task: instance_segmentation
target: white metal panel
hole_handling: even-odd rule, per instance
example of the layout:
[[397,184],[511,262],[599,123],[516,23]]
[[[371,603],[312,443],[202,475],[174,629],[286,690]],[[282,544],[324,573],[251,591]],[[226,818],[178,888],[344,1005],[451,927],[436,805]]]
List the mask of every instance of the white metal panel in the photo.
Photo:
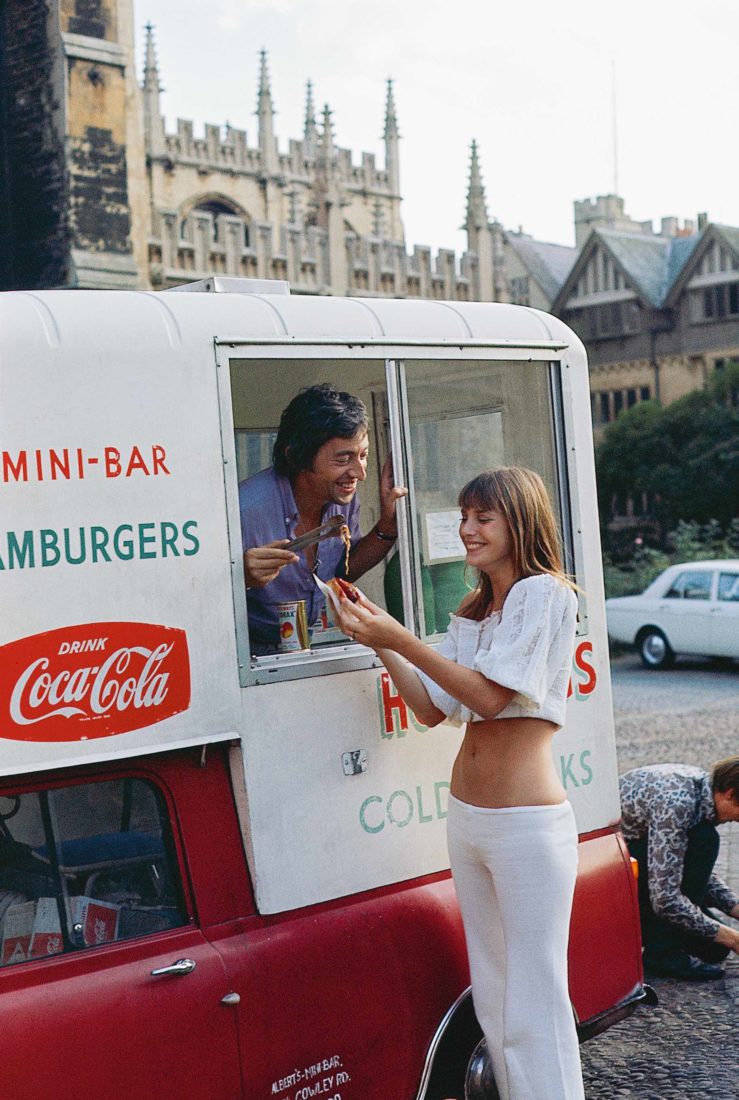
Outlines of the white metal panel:
[[616,822],[620,816],[617,761],[604,600],[604,592],[586,350],[580,340],[559,319],[537,312],[537,316],[552,339],[562,339],[568,346],[562,354],[561,367],[566,458],[572,516],[577,581],[585,594],[587,606],[587,636],[577,636],[570,697],[566,723],[555,739],[555,759],[567,793],[574,807],[580,833],[591,831]]
[[3,347],[30,347],[45,339],[44,329],[56,329],[59,341],[71,349],[75,344],[92,352],[106,348],[112,339],[140,346],[145,339],[152,352],[162,343],[191,347],[210,343],[217,336],[272,337],[344,339],[348,341],[425,338],[454,343],[471,339],[529,341],[556,339],[580,348],[579,340],[562,322],[536,310],[500,304],[465,303],[276,295],[150,293],[121,291],[46,291],[0,294],[0,329]]
[[[243,691],[244,765],[250,820],[252,874],[260,912],[278,912],[448,868],[444,823],[449,777],[461,732],[443,726],[421,733],[411,725],[406,731],[385,734],[378,686],[380,671],[368,670],[301,682],[289,681]],[[368,771],[346,777],[341,767],[344,752],[366,749]]]
[[[248,857],[261,913],[281,912],[448,868],[446,813],[451,769],[463,731],[448,725],[420,731],[395,708],[391,723],[386,723],[380,669],[370,669],[306,681],[290,681],[248,688],[242,693],[243,767],[248,809]],[[556,736],[552,756],[575,809],[581,834],[614,822],[619,817],[615,754],[612,733],[607,652],[599,646],[592,656],[586,652],[583,670],[574,675],[566,725]],[[366,753],[367,771],[346,776],[342,769],[342,754],[358,749]],[[579,691],[595,682],[595,690],[584,696]]]
[[[213,343],[195,348],[179,341],[177,323],[152,295],[72,293],[0,298],[2,346],[2,402],[0,406],[0,449],[17,472],[6,467],[0,487],[0,596],[1,695],[0,772],[11,773],[150,751],[237,735],[239,699]],[[52,467],[52,449],[61,462]]]

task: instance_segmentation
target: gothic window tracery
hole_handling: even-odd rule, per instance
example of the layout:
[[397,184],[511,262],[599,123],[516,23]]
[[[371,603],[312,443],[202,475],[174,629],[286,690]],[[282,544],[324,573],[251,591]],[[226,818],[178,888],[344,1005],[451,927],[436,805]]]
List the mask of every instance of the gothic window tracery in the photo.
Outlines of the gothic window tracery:
[[222,227],[219,220],[221,215],[240,218],[243,223],[243,247],[249,248],[251,240],[249,217],[242,209],[235,204],[219,198],[207,198],[196,203],[181,220],[180,235],[183,241],[192,242],[194,217],[199,214],[210,214],[213,220],[212,243],[221,245],[225,243],[222,236]]

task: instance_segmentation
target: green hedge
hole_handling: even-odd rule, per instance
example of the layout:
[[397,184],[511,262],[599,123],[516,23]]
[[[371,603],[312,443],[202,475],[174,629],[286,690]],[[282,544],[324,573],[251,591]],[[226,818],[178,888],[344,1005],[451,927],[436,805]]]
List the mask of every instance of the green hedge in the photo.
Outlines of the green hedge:
[[703,525],[696,522],[680,521],[675,530],[670,532],[666,540],[668,549],[664,551],[640,543],[636,545],[630,558],[615,564],[606,552],[603,557],[605,589],[607,598],[641,593],[665,568],[674,563],[711,559],[725,559],[739,557],[739,518],[734,518],[725,531],[715,519]]

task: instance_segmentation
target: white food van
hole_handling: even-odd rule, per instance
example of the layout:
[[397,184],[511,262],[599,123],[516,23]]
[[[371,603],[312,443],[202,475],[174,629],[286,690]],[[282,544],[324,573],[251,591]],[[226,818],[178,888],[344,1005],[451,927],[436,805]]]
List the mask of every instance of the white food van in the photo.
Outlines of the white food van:
[[363,532],[379,517],[379,471],[388,452],[410,495],[400,503],[398,547],[360,582],[364,591],[433,646],[466,590],[456,500],[460,486],[483,468],[520,463],[541,472],[559,512],[566,566],[579,584],[579,622],[566,726],[555,736],[554,760],[577,816],[582,855],[571,935],[571,992],[582,1038],[596,1033],[644,999],[634,877],[618,827],[619,806],[585,351],[564,323],[532,309],[501,305],[292,296],[286,285],[214,278],[176,292],[31,292],[0,295],[0,1050],[13,1100],[89,1095],[298,1100],[434,1100],[496,1096],[469,996],[463,938],[449,875],[444,823],[451,767],[462,732],[448,725],[426,730],[405,707],[375,654],[323,623],[305,652],[252,655],[247,619],[237,483],[268,465],[281,411],[300,389],[325,380],[362,398],[370,415],[370,462],[359,492]]

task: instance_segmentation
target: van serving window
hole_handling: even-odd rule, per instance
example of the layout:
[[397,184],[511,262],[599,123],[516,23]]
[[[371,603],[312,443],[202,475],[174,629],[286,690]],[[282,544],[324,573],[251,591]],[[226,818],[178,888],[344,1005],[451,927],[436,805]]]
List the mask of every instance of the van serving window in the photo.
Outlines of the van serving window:
[[[458,495],[462,486],[482,470],[509,465],[525,465],[540,473],[557,508],[560,530],[564,527],[561,504],[552,391],[549,363],[406,361],[401,365],[400,382],[410,435],[408,441],[408,481],[411,492],[412,546],[412,567],[417,595],[414,599],[415,629],[422,636],[431,638],[446,631],[450,617],[476,579],[464,567],[465,551],[458,533],[459,518]],[[395,593],[388,606],[395,615],[398,605]],[[564,532],[566,546],[571,542],[569,528]]]
[[556,428],[560,397],[555,380],[559,373],[549,362],[414,360],[233,358],[229,359],[235,481],[229,487],[235,526],[237,513],[243,543],[234,545],[234,586],[245,588],[245,610],[239,620],[242,684],[322,674],[351,658],[353,667],[375,663],[375,655],[350,642],[333,624],[331,613],[311,575],[314,570],[324,581],[344,573],[345,553],[339,534],[298,552],[299,562],[286,565],[275,582],[250,586],[242,549],[302,534],[290,477],[280,478],[269,472],[282,412],[299,392],[323,382],[364,402],[368,427],[366,480],[359,480],[355,499],[327,508],[324,517],[344,513],[354,541],[375,529],[381,513],[380,477],[384,460],[392,453],[396,484],[406,484],[410,496],[398,508],[398,539],[378,546],[383,556],[357,580],[361,590],[424,638],[439,638],[474,578],[465,574],[463,549],[458,533],[458,492],[464,483],[484,468],[521,463],[540,472],[557,507],[564,538],[566,568],[572,569],[571,535],[562,447]]
[[13,794],[0,794],[0,965],[5,966],[145,935],[187,924],[178,868],[171,845],[168,815],[161,796],[152,784],[138,779],[128,778]]
[[[317,454],[306,468],[315,474],[316,492],[323,490],[323,514],[315,514],[308,528],[335,518],[337,525],[328,538],[295,549],[299,561],[289,563],[267,584],[250,583],[245,562],[248,645],[250,663],[256,668],[269,664],[292,668],[330,650],[349,645],[348,639],[334,627],[324,596],[313,579],[314,573],[324,582],[346,573],[347,548],[350,555],[361,537],[375,530],[381,514],[381,468],[389,453],[387,426],[381,413],[387,408],[385,361],[273,360],[231,360],[231,394],[242,550],[262,546],[280,539],[294,539],[306,533],[294,490],[296,473],[274,471],[272,457],[282,413],[300,393],[325,383],[350,398],[345,428],[341,413],[329,413],[339,432],[323,440],[321,448],[338,439],[325,468]],[[384,541],[375,535],[377,560],[361,575],[361,587],[371,599],[385,606],[383,578],[388,556],[393,552],[392,539]],[[300,454],[311,451],[311,434],[300,421],[294,427],[294,450]],[[366,478],[358,477],[356,494],[342,494],[343,484],[357,478],[356,461],[366,470]],[[356,433],[357,455],[352,455],[351,439],[344,449],[342,441],[355,422],[361,424]],[[343,517],[352,542],[348,548],[339,517]],[[366,409],[366,438],[361,404]],[[289,605],[302,604],[300,611]]]

